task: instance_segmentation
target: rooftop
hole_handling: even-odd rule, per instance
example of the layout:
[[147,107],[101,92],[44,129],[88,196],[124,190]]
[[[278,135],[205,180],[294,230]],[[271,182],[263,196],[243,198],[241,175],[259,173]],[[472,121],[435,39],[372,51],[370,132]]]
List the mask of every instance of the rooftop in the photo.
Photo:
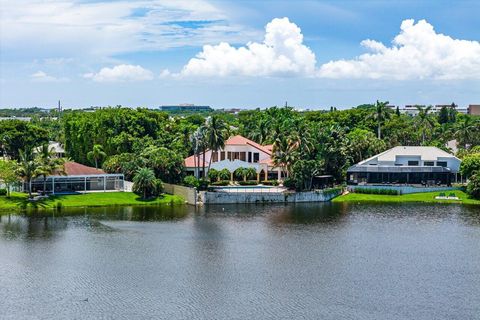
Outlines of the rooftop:
[[380,162],[391,162],[395,161],[397,156],[420,156],[422,161],[430,161],[435,160],[438,158],[456,158],[455,156],[447,152],[436,147],[428,146],[397,146],[372,157],[368,159],[362,161],[358,164],[360,165],[364,164],[375,158]]

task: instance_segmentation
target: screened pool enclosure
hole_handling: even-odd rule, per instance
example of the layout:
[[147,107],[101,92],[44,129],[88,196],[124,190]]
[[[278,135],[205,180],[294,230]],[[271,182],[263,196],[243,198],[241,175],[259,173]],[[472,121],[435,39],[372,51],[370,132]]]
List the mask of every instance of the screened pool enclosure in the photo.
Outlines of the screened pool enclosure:
[[[96,175],[81,175],[59,176],[48,176],[45,183],[45,192],[50,194],[61,193],[91,192],[114,191],[124,191],[124,174],[98,174]],[[34,179],[31,184],[32,192],[44,192],[44,182],[43,178]],[[28,186],[24,182],[24,191],[28,190]]]

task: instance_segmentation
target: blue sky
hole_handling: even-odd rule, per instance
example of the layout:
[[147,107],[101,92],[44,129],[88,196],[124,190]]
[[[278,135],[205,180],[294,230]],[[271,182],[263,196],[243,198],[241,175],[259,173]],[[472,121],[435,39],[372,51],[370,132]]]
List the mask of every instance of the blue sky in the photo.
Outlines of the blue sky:
[[399,105],[416,103],[429,104],[458,103],[462,106],[480,102],[480,29],[478,25],[479,1],[456,1],[454,6],[448,1],[218,1],[147,0],[131,1],[20,0],[14,2],[1,0],[0,107],[55,106],[59,98],[65,107],[79,107],[117,105],[153,107],[164,104],[193,103],[217,107],[266,107],[285,103],[302,108],[344,108],[381,99]]

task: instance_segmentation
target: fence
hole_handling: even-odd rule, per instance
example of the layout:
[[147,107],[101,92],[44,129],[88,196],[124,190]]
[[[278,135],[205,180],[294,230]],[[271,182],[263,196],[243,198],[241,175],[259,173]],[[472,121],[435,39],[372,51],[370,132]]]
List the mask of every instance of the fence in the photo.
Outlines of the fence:
[[177,185],[173,184],[163,183],[164,189],[165,192],[169,194],[181,196],[185,200],[187,204],[194,205],[198,204],[197,203],[197,193],[196,189],[189,187]]

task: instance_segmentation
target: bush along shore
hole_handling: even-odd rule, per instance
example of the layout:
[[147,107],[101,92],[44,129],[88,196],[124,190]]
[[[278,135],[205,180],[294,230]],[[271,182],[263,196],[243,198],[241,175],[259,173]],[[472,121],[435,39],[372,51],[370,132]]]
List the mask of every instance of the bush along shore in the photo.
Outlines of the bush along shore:
[[71,207],[91,207],[114,206],[137,205],[179,205],[184,204],[184,200],[181,196],[164,194],[157,197],[144,200],[136,194],[131,192],[102,192],[95,193],[64,195],[54,195],[34,201],[28,199],[28,195],[23,193],[12,193],[10,197],[4,196],[0,196],[0,214],[5,213],[12,213],[18,210],[35,209],[57,209]]
[[333,202],[339,203],[340,202],[347,202],[356,203],[367,202],[390,203],[405,203],[409,202],[428,203],[454,203],[459,204],[480,205],[480,200],[474,199],[464,192],[459,190],[454,190],[456,191],[448,192],[449,196],[451,192],[458,200],[436,199],[436,197],[442,196],[442,192],[437,192],[417,193],[400,195],[380,194],[353,193],[349,193],[333,199]]

